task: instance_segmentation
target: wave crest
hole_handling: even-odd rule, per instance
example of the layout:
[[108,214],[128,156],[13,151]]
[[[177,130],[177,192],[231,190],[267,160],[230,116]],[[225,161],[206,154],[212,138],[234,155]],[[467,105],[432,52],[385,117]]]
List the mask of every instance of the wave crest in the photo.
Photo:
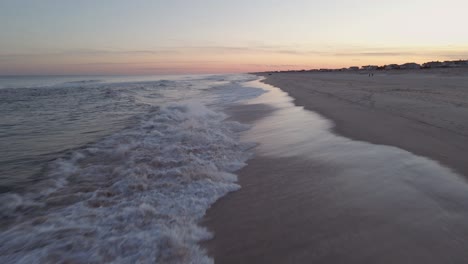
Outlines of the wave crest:
[[226,121],[224,114],[216,113],[195,101],[175,104],[168,104],[145,118],[135,127],[126,129],[82,150],[77,151],[67,159],[61,159],[51,163],[49,171],[50,180],[40,184],[49,184],[48,188],[38,187],[38,191],[24,194],[6,194],[1,197],[0,216],[7,224],[0,230],[0,263],[43,263],[52,262],[97,263],[109,262],[118,263],[151,263],[155,262],[172,263],[190,262],[195,263],[212,263],[196,242],[212,237],[208,231],[196,224],[208,208],[220,197],[239,188],[234,171],[243,167],[250,155],[248,151],[253,145],[239,142],[238,132],[249,128],[239,123]]

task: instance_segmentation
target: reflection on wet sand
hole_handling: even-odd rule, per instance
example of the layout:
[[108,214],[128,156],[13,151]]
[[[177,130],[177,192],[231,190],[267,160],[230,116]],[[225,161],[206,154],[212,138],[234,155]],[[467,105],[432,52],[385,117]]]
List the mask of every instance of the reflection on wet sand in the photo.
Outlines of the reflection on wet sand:
[[243,135],[245,140],[258,142],[257,155],[240,173],[240,182],[242,189],[222,199],[208,213],[206,223],[216,234],[216,238],[207,244],[217,263],[467,263],[468,207],[468,185],[463,178],[434,161],[391,146],[374,145],[349,139],[330,133],[333,124],[314,113],[295,106],[290,97],[279,89],[259,82],[254,82],[247,85],[262,87],[270,92],[250,101],[246,106],[238,106],[233,117],[241,119],[251,114],[252,108],[270,109],[269,114],[250,121],[255,125]]

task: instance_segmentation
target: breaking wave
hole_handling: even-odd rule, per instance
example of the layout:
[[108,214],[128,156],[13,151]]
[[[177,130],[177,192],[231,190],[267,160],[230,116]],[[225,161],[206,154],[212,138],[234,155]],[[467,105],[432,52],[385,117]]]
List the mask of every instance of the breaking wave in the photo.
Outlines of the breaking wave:
[[225,120],[226,115],[210,110],[198,102],[171,103],[147,113],[135,126],[123,130],[91,145],[75,151],[66,158],[55,160],[49,164],[46,172],[47,180],[39,182],[28,191],[21,194],[6,193],[0,196],[0,218],[2,222],[0,229],[0,263],[49,263],[53,262],[88,263],[155,263],[213,263],[197,242],[211,238],[210,232],[197,224],[207,209],[218,199],[226,194],[239,188],[234,172],[244,166],[250,155],[249,149],[254,145],[238,141],[238,132],[248,129],[246,125]]

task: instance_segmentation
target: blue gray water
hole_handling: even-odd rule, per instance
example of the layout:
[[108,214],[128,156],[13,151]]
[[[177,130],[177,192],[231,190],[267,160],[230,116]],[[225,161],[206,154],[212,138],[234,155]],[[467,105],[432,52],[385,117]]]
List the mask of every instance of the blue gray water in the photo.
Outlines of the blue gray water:
[[182,100],[201,96],[203,90],[213,85],[221,85],[225,84],[223,77],[217,79],[201,79],[193,81],[197,76],[114,77],[82,77],[1,77],[0,82],[0,144],[2,151],[0,155],[0,192],[16,191],[25,187],[44,176],[45,163],[67,154],[73,149],[80,148],[133,124],[144,114],[152,111],[165,102]]
[[[0,113],[2,117],[0,127],[0,144],[2,151],[0,155],[0,192],[17,191],[44,177],[43,171],[45,163],[66,154],[66,152],[93,142],[130,124],[132,117],[150,110],[151,105],[138,102],[135,96],[144,92],[141,87],[137,87],[133,90],[126,85],[104,84],[99,80],[92,80],[79,78],[75,79],[51,78],[43,77],[39,78],[1,78],[2,86],[9,88],[0,89]],[[156,89],[146,93],[147,96],[160,97]],[[41,86],[33,86],[35,81]]]
[[226,104],[261,95],[262,89],[244,87],[239,84],[257,78],[250,75],[229,75],[213,76],[90,77],[0,77],[0,227],[0,263],[46,263],[55,262],[92,263],[112,262],[116,263],[183,262],[191,260],[202,263],[211,261],[199,247],[196,242],[211,237],[210,233],[196,224],[205,210],[220,197],[238,188],[234,171],[244,166],[252,144],[239,142],[238,133],[249,128],[239,123],[227,120],[222,110]]
[[[207,210],[218,198],[238,189],[236,171],[244,166],[254,151],[259,156],[277,158],[296,158],[306,162],[305,168],[285,163],[277,164],[284,173],[275,178],[269,167],[264,167],[264,175],[253,175],[276,186],[287,183],[291,188],[273,188],[279,192],[263,194],[254,188],[255,205],[274,203],[276,213],[287,212],[283,219],[299,221],[286,229],[278,219],[255,218],[248,226],[257,227],[248,234],[239,233],[232,237],[242,243],[260,233],[259,240],[264,241],[262,229],[274,227],[275,243],[284,243],[293,250],[307,251],[316,257],[342,257],[350,262],[361,263],[369,258],[387,263],[394,259],[411,259],[426,263],[466,263],[468,192],[468,183],[450,170],[433,161],[397,148],[354,141],[331,133],[332,122],[293,104],[292,99],[279,89],[258,82],[257,77],[249,75],[219,75],[214,76],[90,77],[1,77],[0,85],[0,263],[214,263],[198,243],[213,237],[211,233],[198,224]],[[231,120],[222,111],[233,102],[241,108],[250,104],[267,106],[272,112],[249,126]],[[239,216],[257,214],[262,217],[263,206],[249,214],[249,207],[237,206],[233,221]],[[302,172],[300,185],[286,179],[292,173]],[[320,174],[309,171],[311,164],[330,169]],[[288,242],[293,237],[307,239],[299,248]],[[307,209],[290,214],[292,205],[299,205]],[[251,250],[263,254],[254,247],[265,244],[251,244]],[[358,223],[349,229],[349,223]],[[236,221],[231,230],[239,226]],[[304,235],[308,229],[312,236]]]

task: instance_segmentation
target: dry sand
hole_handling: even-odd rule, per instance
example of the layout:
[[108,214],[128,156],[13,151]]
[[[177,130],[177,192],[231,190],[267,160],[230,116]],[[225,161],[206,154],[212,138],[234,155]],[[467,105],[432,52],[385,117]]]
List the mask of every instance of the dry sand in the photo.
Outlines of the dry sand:
[[349,138],[379,144],[395,146],[416,154],[434,159],[468,177],[468,70],[431,70],[376,72],[373,77],[368,77],[367,73],[275,73],[271,75],[264,74],[267,78],[265,82],[280,88],[295,99],[295,104],[317,112],[335,123],[334,131]]
[[207,213],[204,224],[215,233],[215,238],[204,244],[217,263],[454,263],[468,263],[468,185],[465,180],[432,161],[416,156],[411,153],[431,158],[468,177],[468,169],[465,154],[468,149],[467,131],[468,109],[468,77],[456,74],[452,76],[432,72],[408,73],[377,74],[371,79],[367,75],[336,73],[285,73],[268,76],[265,82],[279,87],[294,97],[296,103],[321,114],[334,122],[333,131],[354,139],[380,144],[397,146],[401,149],[358,142],[330,134],[325,121],[312,113],[280,103],[270,104],[266,103],[282,96],[270,92],[270,98],[251,104],[232,107],[229,111],[234,119],[253,124],[254,128],[246,134],[245,139],[258,141],[257,154],[239,174],[241,189],[222,198]]

